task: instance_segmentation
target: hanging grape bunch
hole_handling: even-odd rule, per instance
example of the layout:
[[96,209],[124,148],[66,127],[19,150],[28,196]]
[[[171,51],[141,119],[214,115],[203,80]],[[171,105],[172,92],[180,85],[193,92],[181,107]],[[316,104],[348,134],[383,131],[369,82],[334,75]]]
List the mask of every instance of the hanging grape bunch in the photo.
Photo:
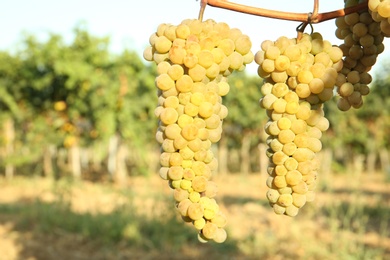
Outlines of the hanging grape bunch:
[[[157,64],[157,75],[155,81],[159,101],[155,113],[159,123],[156,138],[161,147],[159,176],[172,188],[176,208],[184,221],[192,223],[198,231],[198,238],[202,243],[211,240],[222,244],[227,238],[226,229],[227,219],[215,199],[219,187],[211,178],[219,166],[210,146],[221,139],[223,119],[229,114],[221,98],[229,93],[228,76],[234,71],[241,71],[254,60],[258,65],[258,74],[262,79],[260,106],[266,111],[269,120],[263,128],[269,136],[267,140],[269,163],[266,196],[275,213],[295,217],[306,203],[314,200],[320,163],[316,154],[322,150],[321,134],[329,128],[329,122],[324,115],[323,104],[333,98],[335,94],[338,98],[338,108],[342,111],[362,107],[363,97],[369,93],[369,86],[372,79],[369,71],[376,61],[378,55],[384,51],[383,38],[390,36],[390,0],[371,0],[367,1],[345,0],[345,9],[318,15],[319,0],[314,0],[314,12],[309,14],[293,14],[256,8],[219,0],[202,0],[199,19],[187,19],[176,25],[162,23],[150,37],[150,46],[144,50],[144,59]],[[204,9],[206,5],[262,16],[302,22],[296,38],[280,37],[274,41],[269,40],[263,41],[255,56],[251,50],[252,44],[249,37],[236,28],[230,28],[228,24],[209,19],[202,22]],[[336,18],[335,35],[344,42],[337,46],[324,39],[319,32],[305,33],[306,25]]]
[[228,112],[227,107],[222,104],[222,97],[228,94],[230,87],[226,78],[235,70],[244,71],[245,65],[253,61],[254,56],[251,50],[251,42],[248,36],[242,34],[240,30],[231,28],[225,23],[218,23],[213,20],[201,21],[197,19],[188,19],[177,25],[161,24],[156,31],[150,38],[150,46],[144,51],[144,58],[157,64],[158,75],[155,81],[158,92],[158,104],[155,113],[159,120],[159,126],[156,136],[157,141],[161,144],[160,167],[160,176],[169,182],[176,203],[176,207],[185,221],[192,223],[199,232],[199,240],[204,241],[213,240],[220,243],[226,239],[227,235],[224,227],[227,221],[214,198],[217,192],[217,184],[210,179],[217,168],[217,160],[211,150],[211,145],[220,140],[222,131],[222,123]]
[[260,49],[255,56],[255,62],[259,65],[258,74],[265,80],[260,92],[264,95],[260,102],[261,107],[265,109],[269,119],[265,127],[265,131],[269,136],[267,140],[268,149],[267,154],[269,158],[267,185],[269,189],[266,195],[276,214],[297,215],[299,210],[306,202],[314,200],[314,191],[317,181],[317,171],[320,165],[315,155],[323,148],[320,139],[323,132],[329,128],[329,121],[325,118],[322,104],[333,97],[333,90],[338,74],[342,67],[342,51],[323,39],[319,33],[312,34],[299,34],[301,38],[291,39],[282,36],[274,42],[268,40],[263,42]]
[[[339,78],[337,84],[337,91],[340,97],[338,101],[338,108],[342,111],[348,111],[351,107],[358,108],[363,105],[362,96],[369,94],[369,89],[368,84],[371,83],[372,77],[368,72],[375,63],[379,54],[384,51],[383,40],[387,33],[381,29],[386,29],[388,25],[388,20],[381,16],[377,12],[373,12],[366,9],[364,11],[352,13],[342,17],[337,18],[335,22],[337,27],[336,32],[336,36],[345,42],[339,46],[343,51],[343,57],[344,64]],[[370,1],[368,6],[372,6],[373,10],[380,10],[383,15],[387,13],[381,9],[390,8],[390,3],[386,0],[375,6],[374,2],[380,1]],[[356,5],[357,1],[347,0],[344,6],[348,7]]]

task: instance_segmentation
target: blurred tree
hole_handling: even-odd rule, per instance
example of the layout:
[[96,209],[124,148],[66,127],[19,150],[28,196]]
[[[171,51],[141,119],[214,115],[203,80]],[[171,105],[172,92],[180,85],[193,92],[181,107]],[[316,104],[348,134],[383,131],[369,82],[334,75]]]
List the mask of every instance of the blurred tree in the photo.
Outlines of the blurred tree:
[[[146,149],[145,143],[151,143],[151,134],[156,126],[150,119],[157,99],[154,94],[154,78],[152,69],[144,66],[137,54],[127,50],[117,56],[109,52],[109,37],[100,38],[90,35],[82,25],[74,29],[74,41],[68,45],[64,43],[61,36],[52,33],[46,42],[40,42],[32,35],[25,36],[21,49],[13,56],[6,53],[0,53],[0,103],[3,118],[7,114],[18,121],[17,129],[23,129],[18,140],[24,140],[23,144],[30,152],[38,155],[34,160],[39,159],[43,154],[45,174],[53,174],[53,147],[69,149],[70,169],[75,177],[79,178],[82,170],[81,163],[83,148],[106,147],[114,138],[118,138],[117,146],[125,144],[133,149]],[[107,147],[103,153],[94,150],[93,155],[102,161],[108,153]],[[148,165],[146,161],[137,159],[134,163],[135,167]],[[116,163],[109,169],[111,174],[116,174]],[[122,147],[116,151],[127,151]]]
[[[257,144],[265,141],[265,137],[263,127],[267,119],[265,111],[262,110],[259,105],[259,100],[261,97],[260,89],[262,81],[258,76],[249,76],[244,73],[235,73],[229,77],[229,83],[231,86],[229,94],[224,97],[224,103],[229,109],[229,115],[224,121],[224,138],[229,138],[232,147],[239,147],[240,151],[240,172],[245,173],[251,172],[251,151],[255,150],[255,154],[258,154],[257,148]],[[221,144],[225,144],[223,139]]]

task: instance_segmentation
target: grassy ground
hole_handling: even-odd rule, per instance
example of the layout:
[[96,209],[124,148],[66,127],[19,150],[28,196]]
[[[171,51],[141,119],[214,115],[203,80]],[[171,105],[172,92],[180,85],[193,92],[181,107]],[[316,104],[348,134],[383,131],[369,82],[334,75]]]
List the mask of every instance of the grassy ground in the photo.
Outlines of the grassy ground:
[[40,178],[32,179],[17,178],[10,182],[0,178],[0,260],[19,260],[108,259],[275,259],[390,259],[390,183],[381,175],[365,175],[321,176],[315,201],[304,206],[297,217],[275,216],[264,195],[266,190],[265,176],[253,175],[240,175],[218,176],[215,180],[219,183],[220,189],[217,199],[222,209],[228,216],[228,240],[222,244],[209,243],[201,244],[197,241],[195,229],[181,221],[174,209],[170,190],[166,182],[156,177],[137,177],[130,179],[128,187],[124,189],[105,184],[95,184],[88,182],[73,183],[65,180],[54,182]]

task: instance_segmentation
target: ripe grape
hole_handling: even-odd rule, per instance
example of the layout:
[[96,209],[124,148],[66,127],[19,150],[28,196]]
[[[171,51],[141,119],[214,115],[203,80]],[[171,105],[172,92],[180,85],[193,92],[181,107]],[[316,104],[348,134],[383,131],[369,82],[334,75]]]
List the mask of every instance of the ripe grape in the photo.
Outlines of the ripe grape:
[[[241,71],[256,58],[251,51],[252,44],[248,36],[244,35],[240,30],[230,27],[225,23],[217,23],[211,19],[204,21],[193,19],[185,19],[179,25],[161,24],[149,39],[150,46],[146,48],[143,55],[146,61],[154,61],[157,66],[157,73],[155,84],[158,90],[158,106],[155,110],[155,114],[159,121],[159,126],[156,135],[156,139],[161,145],[160,167],[159,175],[168,182],[173,191],[173,196],[177,203],[177,208],[185,221],[190,221],[200,233],[198,237],[203,243],[212,240],[218,243],[225,241],[227,236],[226,232],[223,228],[226,224],[226,218],[213,198],[217,195],[218,188],[215,182],[211,181],[212,174],[217,170],[218,162],[211,149],[211,144],[219,141],[222,134],[222,121],[228,114],[227,106],[222,105],[222,97],[228,94],[230,87],[227,78],[234,70]],[[281,58],[279,66],[283,63]]]

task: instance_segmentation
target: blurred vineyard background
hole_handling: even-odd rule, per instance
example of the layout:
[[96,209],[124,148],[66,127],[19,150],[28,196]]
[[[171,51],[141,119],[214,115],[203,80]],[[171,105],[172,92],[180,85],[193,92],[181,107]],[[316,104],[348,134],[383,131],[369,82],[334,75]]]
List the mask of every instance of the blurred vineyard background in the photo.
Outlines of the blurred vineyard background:
[[69,44],[60,35],[52,34],[44,41],[39,41],[32,35],[26,35],[14,53],[0,51],[0,250],[0,260],[24,259],[157,259],[267,259],[390,259],[390,60],[374,66],[381,66],[374,75],[370,93],[361,109],[341,113],[332,101],[325,104],[325,111],[331,127],[323,136],[322,164],[316,201],[306,206],[296,219],[274,215],[265,198],[265,180],[267,163],[264,126],[267,119],[265,112],[259,106],[261,79],[255,75],[236,73],[230,78],[231,92],[223,99],[229,110],[221,141],[213,148],[219,160],[219,170],[216,179],[220,186],[219,198],[228,215],[231,236],[224,245],[198,244],[194,230],[177,219],[168,185],[156,177],[159,166],[159,148],[155,139],[157,121],[154,115],[157,98],[154,82],[156,66],[143,62],[141,54],[128,49],[117,55],[109,51],[110,38],[91,35],[82,25],[74,28],[74,38]]

